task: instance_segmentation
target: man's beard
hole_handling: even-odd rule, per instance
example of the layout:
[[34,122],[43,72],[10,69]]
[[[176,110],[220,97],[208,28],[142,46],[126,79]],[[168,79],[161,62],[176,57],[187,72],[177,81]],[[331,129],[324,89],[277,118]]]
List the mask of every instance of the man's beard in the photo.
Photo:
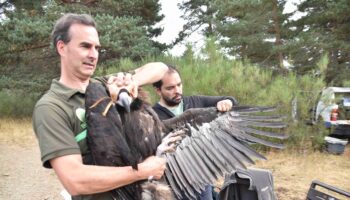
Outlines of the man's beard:
[[[170,99],[171,98],[163,97],[164,101],[167,106],[172,107],[176,106],[180,104],[182,99],[182,96],[181,94],[177,94],[176,96]],[[179,95],[181,98],[179,99],[178,100]]]

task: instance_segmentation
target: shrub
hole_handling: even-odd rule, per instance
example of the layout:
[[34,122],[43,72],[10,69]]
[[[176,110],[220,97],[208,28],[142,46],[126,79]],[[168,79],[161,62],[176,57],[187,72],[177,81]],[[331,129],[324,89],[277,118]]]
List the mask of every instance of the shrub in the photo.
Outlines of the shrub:
[[37,99],[38,99],[39,94],[37,93],[28,93],[24,91],[20,90],[13,91],[3,90],[1,91],[0,92],[0,97],[1,101],[0,106],[0,116],[5,117],[9,117],[18,118],[27,117],[32,115],[33,108]]

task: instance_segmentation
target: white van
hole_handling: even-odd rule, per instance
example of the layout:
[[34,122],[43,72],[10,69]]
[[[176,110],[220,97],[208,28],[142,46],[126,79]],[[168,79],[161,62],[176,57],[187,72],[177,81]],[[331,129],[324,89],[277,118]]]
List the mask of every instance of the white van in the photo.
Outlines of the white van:
[[[338,109],[340,113],[340,109],[345,109],[350,108],[350,88],[346,87],[328,87],[323,90],[320,98],[317,104],[314,118],[316,122],[318,120],[320,116],[322,117],[323,121],[328,122],[332,121],[331,120],[331,115],[333,109]],[[344,120],[346,119],[339,119],[340,115],[336,120],[332,120],[333,121]]]
[[350,135],[350,87],[328,87],[323,90],[318,101],[313,110],[312,119],[312,124],[316,124],[320,120],[322,120],[327,128],[331,128],[334,126],[336,126],[334,131],[344,135]]

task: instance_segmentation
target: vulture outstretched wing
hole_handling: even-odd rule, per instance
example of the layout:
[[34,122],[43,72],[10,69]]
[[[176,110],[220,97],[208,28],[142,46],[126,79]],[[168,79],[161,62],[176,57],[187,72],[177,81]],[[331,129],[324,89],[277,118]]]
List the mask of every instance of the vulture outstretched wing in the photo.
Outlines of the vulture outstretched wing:
[[231,112],[220,113],[214,108],[203,108],[191,109],[185,112],[182,116],[164,121],[166,127],[174,129],[183,129],[180,127],[186,127],[186,136],[181,142],[174,153],[167,153],[166,156],[168,166],[165,175],[174,193],[180,198],[184,195],[190,199],[195,199],[197,194],[207,185],[214,182],[217,178],[225,173],[230,173],[238,167],[245,168],[246,164],[254,164],[254,159],[266,159],[248,145],[256,143],[276,148],[283,148],[283,145],[271,142],[255,135],[283,139],[288,138],[284,135],[257,129],[258,128],[282,128],[286,126],[281,122],[282,116],[274,116],[263,114],[274,110],[274,107],[245,107],[235,107]]
[[[130,114],[122,108],[114,105],[110,106],[110,100],[104,87],[99,83],[90,83],[86,93],[86,100],[88,131],[88,139],[95,164],[99,165],[122,166],[131,165],[137,170],[137,164],[150,155],[155,155],[156,150],[163,137],[172,131],[184,132],[184,137],[178,145],[175,152],[164,155],[167,160],[167,168],[165,172],[166,180],[175,195],[179,198],[185,196],[190,199],[195,199],[197,194],[207,185],[214,182],[217,178],[227,172],[231,172],[238,167],[243,167],[247,164],[253,164],[255,158],[266,159],[248,145],[256,143],[280,149],[284,146],[269,141],[262,138],[270,137],[285,139],[285,136],[267,131],[267,129],[285,127],[280,116],[272,116],[264,114],[274,109],[270,107],[235,107],[231,112],[220,113],[214,108],[191,109],[184,112],[181,116],[161,122],[151,107],[140,100],[133,102]],[[119,199],[141,199],[141,181],[127,186],[114,190],[115,197]],[[107,113],[105,117],[102,113]]]

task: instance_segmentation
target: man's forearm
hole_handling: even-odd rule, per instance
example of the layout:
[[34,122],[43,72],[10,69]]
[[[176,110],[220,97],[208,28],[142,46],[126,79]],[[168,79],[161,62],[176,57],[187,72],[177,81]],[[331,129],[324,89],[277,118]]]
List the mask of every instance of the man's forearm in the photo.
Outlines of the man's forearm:
[[[167,65],[161,62],[152,62],[144,65],[131,71],[130,71],[133,75],[133,79],[136,80],[138,85],[140,86],[153,83],[159,81],[164,75],[167,71],[168,69]],[[95,77],[94,79],[98,81],[103,83],[107,83],[108,78],[111,76],[117,76],[119,72],[115,73],[113,73],[105,76],[99,77]]]
[[51,164],[57,175],[64,186],[70,194],[74,196],[79,195],[99,193],[111,190],[134,182],[140,180],[147,178],[147,174],[145,174],[141,171],[134,170],[131,166],[125,167],[110,167],[104,166],[84,165],[81,163],[79,155],[69,155],[56,158],[51,160]]
[[163,78],[164,74],[166,73],[168,69],[167,65],[161,62],[151,62],[153,63],[148,63],[145,65],[134,70],[135,72],[134,76],[133,74],[133,79],[138,82],[136,83],[140,86],[153,83],[158,81]]
[[[85,165],[87,173],[81,173],[82,180],[79,185],[80,190],[76,191],[78,195],[85,194],[91,194],[104,192],[130,184],[139,180],[146,179],[141,175],[142,171],[134,170],[131,166],[121,167],[111,167],[97,166]],[[85,181],[90,180],[92,181]]]

